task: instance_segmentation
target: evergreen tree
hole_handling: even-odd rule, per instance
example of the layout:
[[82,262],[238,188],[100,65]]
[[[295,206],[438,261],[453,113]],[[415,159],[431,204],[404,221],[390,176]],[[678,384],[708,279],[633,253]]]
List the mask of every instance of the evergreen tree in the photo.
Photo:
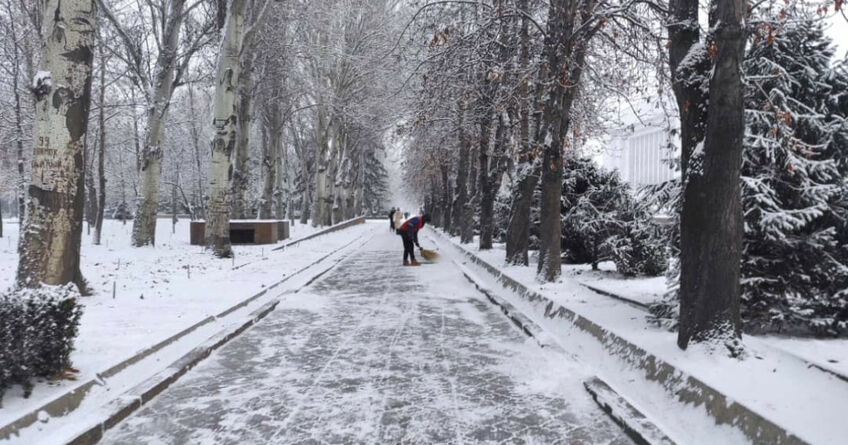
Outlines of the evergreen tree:
[[603,251],[605,241],[620,231],[621,225],[618,219],[618,209],[623,207],[627,199],[626,186],[616,172],[607,171],[596,166],[592,160],[585,158],[574,158],[570,157],[565,160],[565,172],[562,190],[563,209],[562,214],[562,249],[563,255],[569,263],[590,263],[596,270],[599,262],[609,259]]
[[596,165],[592,160],[584,158],[566,158],[563,186],[562,232],[562,250],[567,260],[573,263],[590,263],[596,270],[599,262],[610,260],[615,263],[617,271],[626,275],[658,275],[663,273],[667,266],[667,250],[662,239],[660,227],[652,221],[652,216],[648,208],[635,200],[629,186],[621,180],[617,172],[604,170]]
[[844,178],[848,172],[848,128],[845,105],[848,101],[848,77],[831,66],[834,50],[820,20],[790,18],[783,12],[773,17],[767,16],[754,34],[744,65],[748,86],[745,99],[747,124],[743,162],[743,201],[746,230],[742,268],[743,314],[750,331],[806,330],[831,334],[848,333],[848,245],[845,232],[848,215],[848,192]]

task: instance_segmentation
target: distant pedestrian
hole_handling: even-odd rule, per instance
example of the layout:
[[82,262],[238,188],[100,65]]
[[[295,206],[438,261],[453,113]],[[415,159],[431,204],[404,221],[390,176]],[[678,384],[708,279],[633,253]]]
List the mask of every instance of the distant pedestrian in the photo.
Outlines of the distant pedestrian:
[[400,208],[395,208],[395,212],[393,218],[394,226],[393,226],[395,230],[399,229],[404,220]]
[[425,224],[431,220],[429,214],[424,214],[419,216],[415,216],[409,219],[399,226],[397,232],[402,238],[404,250],[403,261],[403,266],[420,266],[415,257],[413,245],[421,249],[418,239],[418,233]]
[[390,226],[390,231],[395,231],[396,229],[394,219],[394,217],[396,210],[393,206],[388,214]]

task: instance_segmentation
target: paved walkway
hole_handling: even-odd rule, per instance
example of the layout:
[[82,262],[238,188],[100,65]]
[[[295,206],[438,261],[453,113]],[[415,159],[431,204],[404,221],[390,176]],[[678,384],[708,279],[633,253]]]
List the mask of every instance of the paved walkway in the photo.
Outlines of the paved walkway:
[[271,315],[208,358],[135,415],[108,432],[102,443],[111,444],[485,444],[631,444],[629,440],[593,403],[580,384],[589,372],[566,356],[544,351],[522,334],[459,274],[449,259],[415,268],[400,266],[402,249],[399,236],[379,233],[363,251],[354,254],[301,293],[289,295]]

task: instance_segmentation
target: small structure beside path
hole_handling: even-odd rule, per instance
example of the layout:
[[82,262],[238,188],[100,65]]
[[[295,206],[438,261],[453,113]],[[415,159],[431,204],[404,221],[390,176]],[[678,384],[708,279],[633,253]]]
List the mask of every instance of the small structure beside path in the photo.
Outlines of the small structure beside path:
[[[230,239],[232,244],[274,244],[281,240],[289,239],[290,230],[289,221],[281,220],[230,220]],[[206,221],[192,221],[190,227],[190,245],[203,245],[205,242],[205,227]]]

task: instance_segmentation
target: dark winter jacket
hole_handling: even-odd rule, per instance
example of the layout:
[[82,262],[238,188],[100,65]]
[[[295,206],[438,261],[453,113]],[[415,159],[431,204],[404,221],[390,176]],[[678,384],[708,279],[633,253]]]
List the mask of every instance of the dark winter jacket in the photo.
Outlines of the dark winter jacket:
[[411,237],[416,245],[418,245],[418,231],[425,226],[425,222],[421,216],[416,216],[409,219],[402,224],[398,229],[398,233],[403,236],[407,236]]

